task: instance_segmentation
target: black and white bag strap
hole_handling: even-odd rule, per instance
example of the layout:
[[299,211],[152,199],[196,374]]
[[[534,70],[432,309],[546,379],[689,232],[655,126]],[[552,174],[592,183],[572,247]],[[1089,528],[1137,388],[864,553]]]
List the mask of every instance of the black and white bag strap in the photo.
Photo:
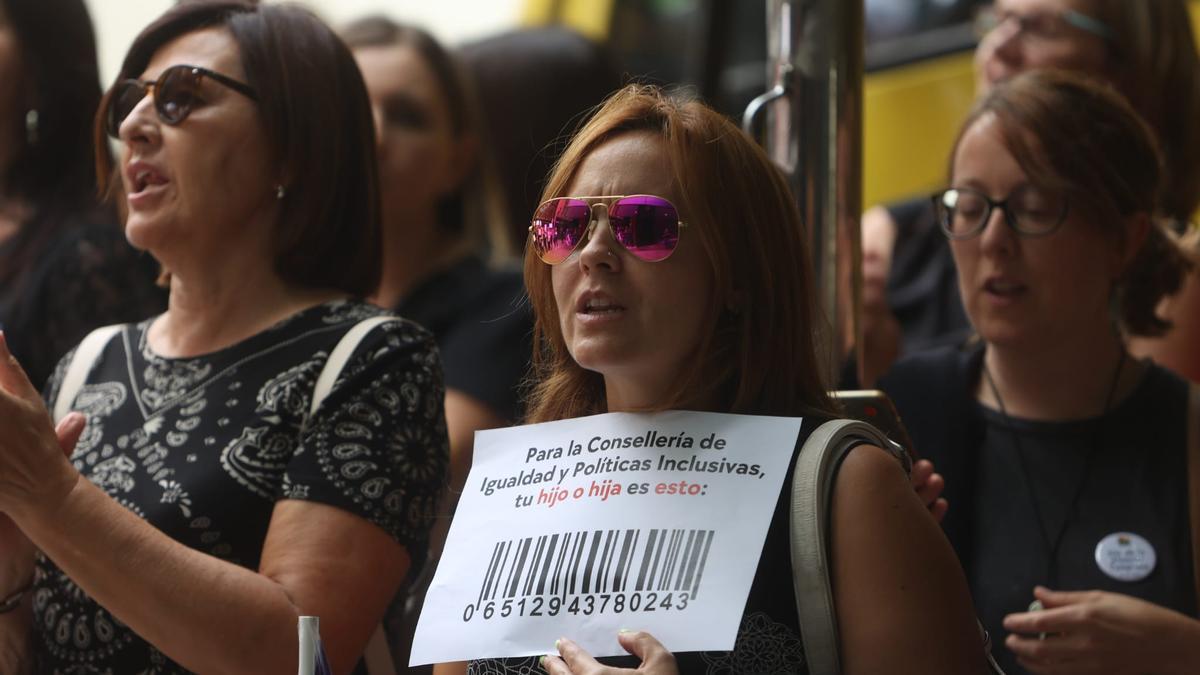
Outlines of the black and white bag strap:
[[56,398],[54,402],[53,419],[56,424],[71,412],[74,402],[99,356],[115,334],[121,330],[122,325],[109,325],[94,330],[85,337],[77,347],[65,373]]

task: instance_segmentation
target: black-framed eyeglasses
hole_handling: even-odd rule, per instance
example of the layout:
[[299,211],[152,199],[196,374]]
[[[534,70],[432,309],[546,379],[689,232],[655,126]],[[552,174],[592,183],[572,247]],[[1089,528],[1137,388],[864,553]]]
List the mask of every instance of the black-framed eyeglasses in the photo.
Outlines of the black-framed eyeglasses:
[[1046,236],[1054,232],[1063,224],[1068,212],[1068,203],[1064,196],[1026,185],[1018,188],[1002,200],[995,200],[980,191],[968,188],[951,188],[932,195],[938,223],[945,234],[952,239],[965,239],[975,236],[984,230],[995,209],[1002,209],[1005,223],[1020,235],[1028,237]]
[[205,68],[188,65],[175,65],[164,69],[155,81],[127,79],[115,84],[109,98],[106,125],[107,134],[118,139],[120,126],[137,105],[148,93],[152,95],[155,109],[162,123],[173,126],[182,123],[194,108],[203,101],[202,84],[205,79],[210,79],[257,102],[257,94],[253,88],[230,77]]
[[1116,35],[1112,28],[1102,21],[1087,14],[1074,10],[1032,12],[1024,14],[1012,12],[998,12],[993,5],[983,6],[975,15],[974,24],[976,35],[981,38],[1008,21],[1013,19],[1017,24],[1017,34],[1047,41],[1059,39],[1071,29],[1083,31],[1111,43],[1115,40]]

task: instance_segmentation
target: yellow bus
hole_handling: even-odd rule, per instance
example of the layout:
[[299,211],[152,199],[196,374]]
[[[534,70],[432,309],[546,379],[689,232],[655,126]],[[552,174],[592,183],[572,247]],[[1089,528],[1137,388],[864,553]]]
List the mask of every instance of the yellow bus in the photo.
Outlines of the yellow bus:
[[[970,21],[982,0],[860,0],[866,3],[866,73],[864,81],[863,150],[863,206],[886,203],[931,191],[945,180],[946,159],[953,137],[975,94],[972,54],[976,41]],[[750,98],[766,89],[766,0],[527,0],[522,21],[529,26],[561,22],[610,47],[628,75],[696,86],[713,105],[737,118]],[[1200,0],[1191,0],[1194,29],[1200,29]]]

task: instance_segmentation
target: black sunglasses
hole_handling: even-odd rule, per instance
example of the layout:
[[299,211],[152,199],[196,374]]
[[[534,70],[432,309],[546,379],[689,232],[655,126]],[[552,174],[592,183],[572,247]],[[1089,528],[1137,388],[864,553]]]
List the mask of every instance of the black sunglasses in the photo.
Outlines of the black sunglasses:
[[109,98],[106,125],[106,131],[112,138],[119,138],[119,127],[137,105],[148,93],[152,93],[155,110],[163,123],[173,126],[182,123],[202,99],[201,92],[202,81],[207,78],[223,85],[257,102],[257,94],[252,87],[227,76],[205,68],[187,65],[176,65],[165,69],[154,82],[127,78],[115,84]]

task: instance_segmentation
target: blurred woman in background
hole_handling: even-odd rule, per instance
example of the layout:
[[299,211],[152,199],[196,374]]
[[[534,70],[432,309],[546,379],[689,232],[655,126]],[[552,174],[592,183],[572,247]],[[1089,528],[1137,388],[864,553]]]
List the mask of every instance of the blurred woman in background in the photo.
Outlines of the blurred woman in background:
[[[41,387],[60,357],[93,327],[144,318],[165,308],[165,293],[153,284],[158,270],[152,258],[134,250],[122,236],[114,210],[98,204],[91,133],[93,118],[101,98],[94,34],[83,0],[0,0],[0,327],[35,385]],[[107,147],[99,147],[102,161],[107,161]]]
[[[504,201],[498,189],[472,91],[456,59],[426,31],[382,17],[366,17],[345,27],[340,34],[352,49],[370,95],[375,120],[382,207],[383,267],[381,282],[371,300],[431,330],[441,355],[446,388],[445,413],[450,442],[450,487],[430,552],[436,559],[460,490],[470,468],[475,431],[514,424],[520,417],[520,386],[528,368],[532,322],[519,270],[510,258]],[[387,632],[396,663],[405,665],[425,587],[434,571],[431,563],[421,579],[413,580],[405,604],[389,613]]]
[[456,59],[424,30],[372,16],[347,26],[341,34],[354,53],[370,95],[375,116],[381,184],[384,264],[382,281],[372,300],[432,330],[443,359],[447,389],[446,414],[452,447],[452,482],[459,485],[469,470],[474,431],[511,424],[520,418],[519,388],[528,366],[532,325],[520,275],[507,242],[503,197],[498,191],[472,92]]

